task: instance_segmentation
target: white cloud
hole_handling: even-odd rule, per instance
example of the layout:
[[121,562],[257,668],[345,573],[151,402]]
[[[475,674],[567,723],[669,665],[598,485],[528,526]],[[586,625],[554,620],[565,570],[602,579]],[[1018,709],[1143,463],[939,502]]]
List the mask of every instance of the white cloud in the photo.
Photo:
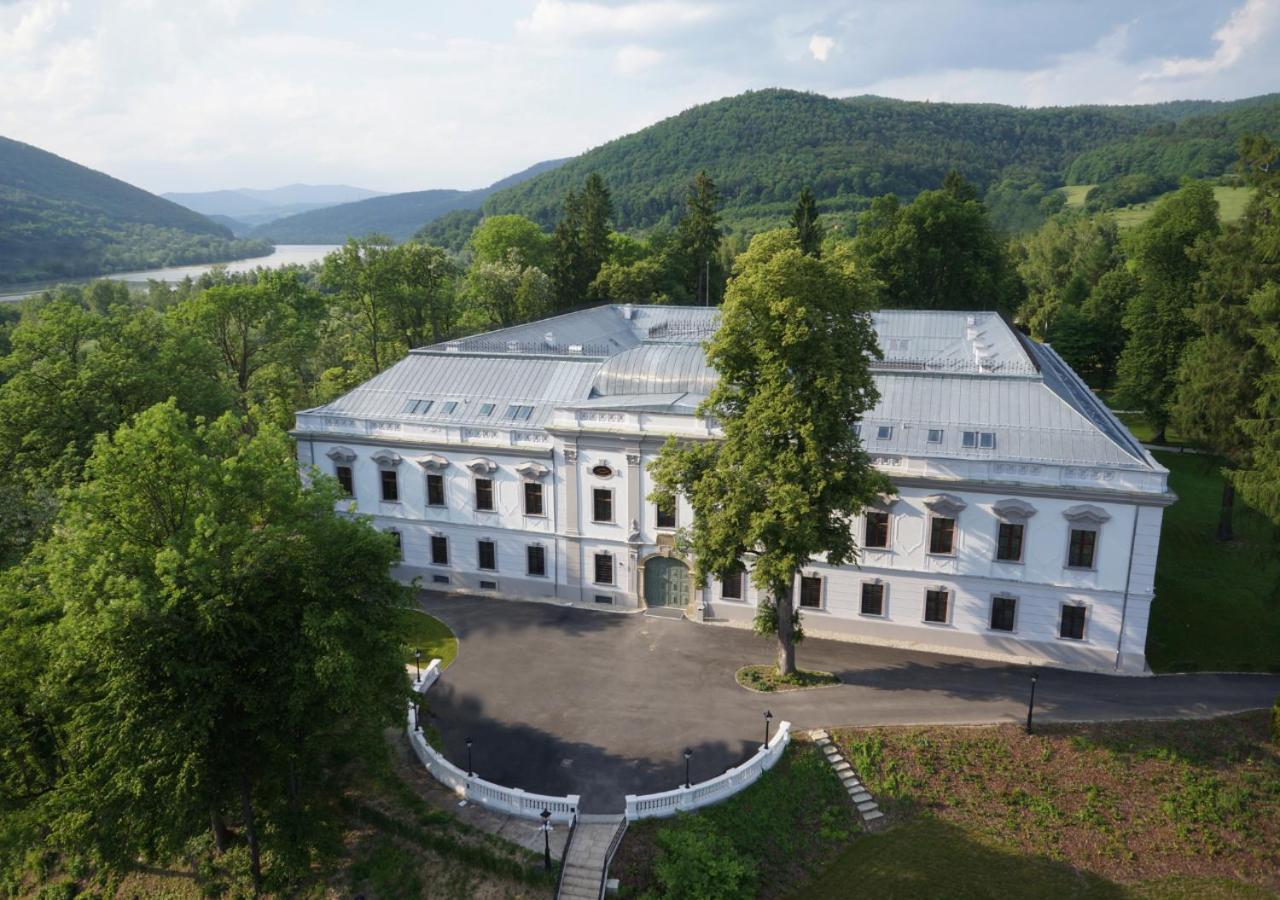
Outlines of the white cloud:
[[1212,35],[1217,46],[1211,57],[1165,59],[1157,71],[1141,73],[1143,79],[1164,78],[1177,78],[1212,74],[1236,65],[1247,52],[1264,39],[1280,20],[1280,3],[1275,0],[1248,0],[1233,12],[1226,23]]
[[628,45],[619,49],[615,55],[615,67],[620,74],[627,75],[636,75],[655,67],[664,60],[665,56],[662,52],[650,47],[637,45]]
[[835,47],[836,42],[832,37],[819,34],[814,34],[809,41],[809,50],[814,59],[820,62],[826,62],[831,51]]
[[685,0],[644,0],[617,6],[570,0],[539,0],[529,17],[517,23],[518,30],[540,37],[572,39],[593,36],[612,36],[633,37],[651,35],[708,22],[720,14],[721,8],[713,4],[689,2]]

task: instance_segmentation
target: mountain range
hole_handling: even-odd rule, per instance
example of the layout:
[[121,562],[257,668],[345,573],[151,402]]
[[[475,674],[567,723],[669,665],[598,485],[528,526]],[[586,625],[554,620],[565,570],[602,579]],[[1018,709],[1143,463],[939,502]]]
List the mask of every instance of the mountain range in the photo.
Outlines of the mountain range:
[[187,193],[169,192],[160,196],[214,219],[238,234],[248,233],[253,227],[295,214],[381,196],[381,192],[344,185],[319,185],[293,184],[271,189],[244,188]]

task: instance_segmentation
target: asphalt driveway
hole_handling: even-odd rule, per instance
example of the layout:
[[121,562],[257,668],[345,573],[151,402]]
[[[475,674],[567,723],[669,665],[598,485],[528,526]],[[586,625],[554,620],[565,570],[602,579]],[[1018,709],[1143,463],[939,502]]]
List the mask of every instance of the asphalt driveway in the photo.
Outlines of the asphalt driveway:
[[[465,738],[473,738],[472,756],[477,774],[498,783],[551,794],[579,793],[586,812],[621,811],[625,794],[668,790],[684,781],[683,748],[692,748],[691,777],[696,783],[748,758],[764,739],[765,709],[799,729],[843,725],[1018,722],[1025,720],[1029,683],[1027,670],[1003,664],[817,639],[803,641],[797,656],[802,667],[836,672],[843,684],[816,690],[762,696],[737,686],[733,675],[743,664],[772,662],[773,642],[739,629],[677,620],[476,597],[423,594],[422,608],[446,622],[460,638],[459,656],[429,693],[430,712],[451,761],[466,767]],[[1269,706],[1280,691],[1280,675],[1182,675],[1141,678],[1095,675],[1041,669],[1036,696],[1036,720],[1059,721],[1206,716]]]

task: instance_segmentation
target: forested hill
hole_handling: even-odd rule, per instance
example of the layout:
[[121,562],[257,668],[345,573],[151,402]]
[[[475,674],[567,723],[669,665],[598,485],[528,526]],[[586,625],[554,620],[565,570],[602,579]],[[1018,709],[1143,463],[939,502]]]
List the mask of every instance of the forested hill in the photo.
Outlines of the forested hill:
[[0,137],[0,284],[90,275],[176,264],[226,260],[268,253],[269,245],[236,241],[229,230],[200,214],[104,174],[23,143]]
[[1104,106],[1027,109],[995,105],[912,102],[869,96],[844,99],[777,89],[753,92],[699,106],[585,153],[559,168],[487,198],[484,214],[521,213],[547,226],[557,220],[566,190],[580,186],[588,173],[600,172],[612,192],[617,227],[627,229],[669,223],[679,216],[689,180],[703,167],[712,175],[721,193],[726,223],[749,228],[774,224],[788,214],[801,187],[812,187],[825,213],[861,209],[868,198],[891,191],[908,198],[939,184],[947,171],[954,168],[985,191],[1007,177],[1020,184],[1062,185],[1073,162],[1087,151],[1127,146],[1140,139],[1194,132],[1210,137],[1234,160],[1236,117],[1263,120],[1263,131],[1280,131],[1280,95],[1231,102],[1191,101],[1140,106]]
[[292,215],[261,225],[250,232],[251,236],[268,239],[278,243],[342,243],[349,237],[357,237],[377,232],[399,240],[407,240],[422,226],[451,211],[478,209],[483,201],[495,191],[511,186],[562,165],[565,159],[542,162],[481,189],[467,191],[441,189],[391,194]]

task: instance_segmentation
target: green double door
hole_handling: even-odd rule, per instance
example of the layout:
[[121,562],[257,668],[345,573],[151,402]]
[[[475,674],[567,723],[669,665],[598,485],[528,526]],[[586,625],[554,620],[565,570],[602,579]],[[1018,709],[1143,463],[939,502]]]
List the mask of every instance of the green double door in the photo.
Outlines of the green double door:
[[644,592],[646,604],[650,607],[687,607],[689,600],[689,569],[681,560],[667,557],[655,556],[646,562],[644,570],[645,586]]

